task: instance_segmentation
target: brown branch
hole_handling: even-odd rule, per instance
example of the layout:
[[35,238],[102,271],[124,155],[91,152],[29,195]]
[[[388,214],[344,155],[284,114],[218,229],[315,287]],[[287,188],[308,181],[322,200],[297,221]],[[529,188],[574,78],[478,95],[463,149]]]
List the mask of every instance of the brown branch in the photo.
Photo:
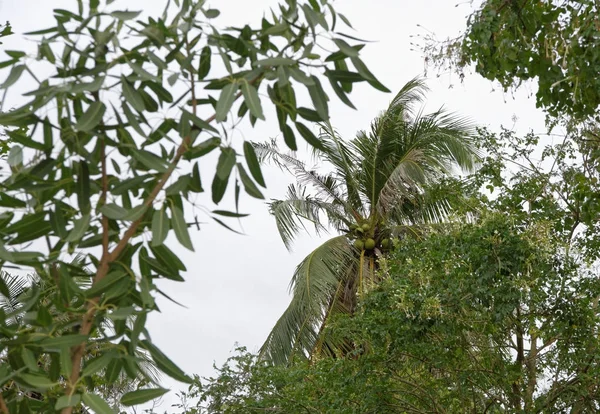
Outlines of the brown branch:
[[0,393],[0,412],[3,414],[10,414],[10,412],[8,408],[1,392]]
[[[520,304],[516,310],[516,334],[517,356],[516,360],[518,367],[522,373],[523,363],[525,358],[524,353],[524,341],[522,327],[521,323],[521,319]],[[521,391],[518,382],[514,381],[512,384],[512,388],[513,394],[511,398],[514,409],[521,410]]]
[[538,354],[537,343],[537,336],[535,332],[535,325],[530,330],[530,337],[531,347],[525,363],[528,374],[525,398],[525,412],[529,412],[533,409],[534,403],[533,397],[537,384],[537,358]]

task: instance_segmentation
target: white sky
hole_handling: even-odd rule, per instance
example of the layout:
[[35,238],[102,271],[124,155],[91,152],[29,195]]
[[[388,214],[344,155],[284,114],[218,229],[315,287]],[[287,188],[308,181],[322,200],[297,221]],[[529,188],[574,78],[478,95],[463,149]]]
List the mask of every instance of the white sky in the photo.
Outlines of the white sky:
[[[214,360],[220,365],[230,354],[236,342],[256,351],[289,301],[287,289],[294,268],[305,255],[321,242],[315,237],[303,237],[297,242],[293,254],[286,251],[263,202],[247,197],[241,201],[241,210],[252,215],[242,221],[245,236],[231,233],[214,223],[204,225],[201,232],[191,231],[196,251],[192,253],[179,246],[174,238],[168,240],[188,267],[185,283],[162,282],[159,287],[188,308],[181,308],[165,300],[158,300],[163,313],[150,316],[149,328],[153,341],[189,374],[211,375]],[[354,25],[357,37],[378,41],[363,48],[363,59],[375,75],[395,94],[407,80],[423,73],[424,63],[419,52],[411,51],[411,35],[426,33],[418,24],[436,33],[439,39],[457,34],[464,26],[469,7],[468,2],[455,8],[455,0],[348,0],[336,2],[338,11],[344,13]],[[518,117],[516,128],[521,131],[532,129],[539,132],[544,131],[543,114],[535,108],[534,99],[525,87],[514,96],[492,91],[494,85],[476,75],[467,76],[464,84],[457,83],[456,76],[436,78],[430,70],[428,108],[435,109],[442,105],[448,109],[469,117],[478,124],[498,129],[500,125],[511,127],[514,114]],[[368,129],[371,119],[387,106],[392,95],[379,92],[367,86],[358,85],[350,97],[359,110],[355,111],[340,103],[331,93],[330,111],[333,125],[349,140],[358,129]],[[76,0],[0,0],[0,21],[10,21],[16,34],[51,26],[53,20],[51,10],[56,7],[76,10]],[[222,12],[217,22],[220,26],[258,23],[264,11],[278,2],[268,0],[214,0],[207,2]],[[267,199],[281,197],[293,178],[269,167],[265,172],[268,188],[265,192]],[[245,127],[237,132],[250,140],[261,141],[277,135],[275,114],[267,114],[268,123],[255,129]],[[115,9],[143,10],[149,13],[162,11],[166,0],[121,0],[115,2]],[[32,43],[17,35],[6,39],[1,49],[31,49]],[[198,201],[209,208],[214,208],[208,192],[202,194]],[[175,390],[185,388],[165,378],[165,385]],[[175,398],[172,392],[161,407],[165,410]],[[211,176],[203,175],[204,187],[210,187]]]

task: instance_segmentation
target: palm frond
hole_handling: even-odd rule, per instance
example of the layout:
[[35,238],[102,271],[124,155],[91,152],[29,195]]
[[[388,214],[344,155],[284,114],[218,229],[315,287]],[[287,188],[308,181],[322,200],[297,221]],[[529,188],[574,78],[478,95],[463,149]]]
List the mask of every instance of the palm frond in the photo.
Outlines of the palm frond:
[[345,183],[347,201],[354,211],[354,216],[364,214],[364,206],[362,198],[360,195],[359,186],[356,175],[356,171],[360,161],[350,146],[346,144],[333,128],[329,125],[323,125],[320,136],[319,137],[325,150],[314,147],[312,148],[313,154],[316,159],[326,160],[335,167],[335,172],[341,182]]
[[295,358],[307,358],[316,345],[320,330],[326,316],[331,314],[332,308],[341,306],[339,301],[332,300],[346,281],[348,267],[353,266],[354,260],[353,251],[345,236],[339,236],[329,240],[310,253],[296,268],[291,284],[292,299],[290,304],[273,328],[260,350],[260,357],[277,365],[283,365],[290,362]]
[[8,298],[1,294],[0,295],[0,307],[7,315],[17,310],[21,302],[19,298],[26,292],[31,285],[30,281],[26,277],[13,275],[3,271],[0,275],[9,293]]
[[414,106],[422,101],[427,89],[422,79],[416,78],[407,83],[394,98],[387,109],[372,122],[370,134],[361,130],[350,144],[361,161],[361,171],[358,173],[361,191],[368,200],[372,208],[376,207],[378,196],[383,184],[389,175],[389,168],[381,168],[385,164],[390,165],[389,157],[398,159],[411,150],[404,141],[405,135],[404,130],[414,116]]
[[303,230],[307,231],[303,221],[308,221],[313,225],[317,234],[319,234],[323,231],[327,231],[327,227],[322,223],[323,219],[323,214],[327,219],[328,223],[337,228],[349,224],[344,216],[344,212],[341,206],[329,202],[323,201],[317,197],[311,196],[303,186],[296,186],[292,184],[288,188],[288,192],[285,200],[274,200],[269,203],[270,213],[274,216],[279,233],[287,249],[290,250],[293,242],[298,233]]
[[282,152],[273,138],[270,142],[250,142],[254,148],[258,158],[261,163],[270,163],[281,169],[289,172],[293,174],[297,168],[305,168],[304,163],[297,158],[295,152],[290,151]]
[[399,124],[406,123],[410,123],[415,115],[415,111],[421,110],[414,107],[418,104],[422,104],[425,99],[425,95],[429,90],[423,78],[417,77],[406,83],[394,98],[384,112],[372,122],[371,129],[372,135],[377,136],[382,135],[384,130]]
[[381,162],[373,183],[373,191],[372,200],[375,204],[375,210],[382,212],[392,209],[400,200],[421,194],[423,186],[451,174],[457,169],[472,170],[477,162],[478,156],[473,144],[471,123],[467,120],[441,111],[431,114],[425,115],[418,113],[410,123],[402,123],[393,129],[382,131],[386,141],[391,148],[380,156]]
[[293,174],[299,183],[312,186],[318,194],[329,198],[342,205],[346,205],[344,194],[340,192],[340,187],[334,175],[328,174],[320,174],[313,169],[308,167],[305,163],[297,158],[294,153],[284,153],[280,151],[275,141],[268,143],[252,143],[259,159],[263,162],[270,162],[280,168]]

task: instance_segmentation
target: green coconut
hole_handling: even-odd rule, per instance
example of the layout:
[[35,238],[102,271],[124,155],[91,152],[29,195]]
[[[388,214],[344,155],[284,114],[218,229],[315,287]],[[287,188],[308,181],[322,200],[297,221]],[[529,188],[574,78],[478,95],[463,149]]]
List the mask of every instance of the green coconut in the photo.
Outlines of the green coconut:
[[366,250],[371,250],[375,248],[375,240],[371,238],[369,238],[365,241],[364,246]]
[[371,228],[370,224],[368,223],[363,223],[361,227],[363,231],[369,231]]
[[365,246],[365,244],[362,240],[358,239],[354,241],[354,247],[358,249],[359,250],[363,250]]

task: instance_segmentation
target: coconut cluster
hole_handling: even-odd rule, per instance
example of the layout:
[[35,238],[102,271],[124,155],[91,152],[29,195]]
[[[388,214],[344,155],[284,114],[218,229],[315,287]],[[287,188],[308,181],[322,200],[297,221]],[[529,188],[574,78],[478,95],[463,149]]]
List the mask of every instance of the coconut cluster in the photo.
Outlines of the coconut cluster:
[[373,227],[370,222],[363,222],[361,223],[356,223],[351,225],[348,233],[348,237],[354,240],[353,246],[362,252],[362,250],[371,251],[378,247],[381,250],[388,250],[392,245],[390,238],[384,236],[384,232],[380,231],[377,227]]

